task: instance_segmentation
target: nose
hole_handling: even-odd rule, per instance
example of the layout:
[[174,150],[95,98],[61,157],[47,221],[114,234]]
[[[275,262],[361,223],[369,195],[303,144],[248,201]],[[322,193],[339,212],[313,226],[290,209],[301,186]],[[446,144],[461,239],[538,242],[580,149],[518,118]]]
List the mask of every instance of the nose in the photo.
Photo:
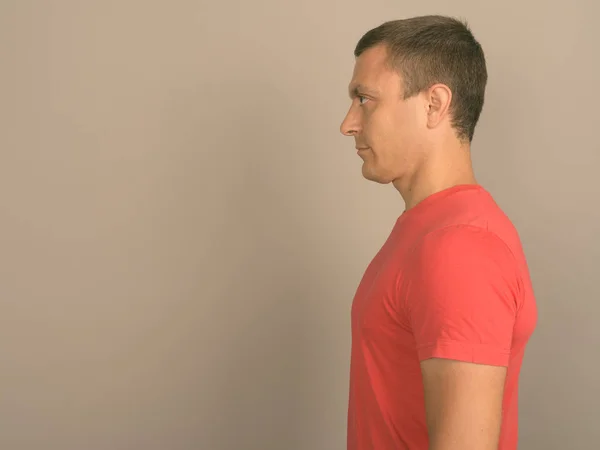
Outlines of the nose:
[[349,110],[346,116],[342,122],[340,126],[340,131],[343,135],[348,136],[353,136],[357,135],[360,131],[360,124],[359,115],[355,109],[353,104]]

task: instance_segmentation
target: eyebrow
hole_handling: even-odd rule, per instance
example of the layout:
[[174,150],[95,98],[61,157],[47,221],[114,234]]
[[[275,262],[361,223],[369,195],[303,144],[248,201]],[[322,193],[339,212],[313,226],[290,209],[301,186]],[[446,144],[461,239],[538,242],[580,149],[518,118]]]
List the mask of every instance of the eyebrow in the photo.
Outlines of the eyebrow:
[[373,96],[377,96],[380,92],[374,89],[370,89],[365,86],[361,84],[358,84],[353,87],[349,87],[349,94],[350,98],[354,98],[362,94],[372,95]]

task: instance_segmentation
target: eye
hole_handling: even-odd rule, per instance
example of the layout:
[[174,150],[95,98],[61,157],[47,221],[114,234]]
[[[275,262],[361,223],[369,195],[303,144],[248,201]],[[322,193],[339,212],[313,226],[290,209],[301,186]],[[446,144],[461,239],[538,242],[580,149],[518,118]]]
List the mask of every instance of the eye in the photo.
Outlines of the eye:
[[358,95],[358,99],[360,104],[362,105],[366,103],[369,99],[361,95]]

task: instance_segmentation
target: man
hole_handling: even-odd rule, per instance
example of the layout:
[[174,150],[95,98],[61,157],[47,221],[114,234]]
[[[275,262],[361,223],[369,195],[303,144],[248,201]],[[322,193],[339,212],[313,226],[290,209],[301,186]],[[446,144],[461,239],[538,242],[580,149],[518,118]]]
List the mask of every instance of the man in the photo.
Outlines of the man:
[[483,105],[487,74],[483,50],[465,24],[449,17],[427,16],[384,23],[362,36],[355,49],[356,62],[350,86],[351,106],[340,128],[343,134],[354,138],[364,177],[378,183],[392,183],[405,201],[405,209],[395,224],[388,239],[367,268],[352,304],[352,340],[348,426],[348,450],[515,450],[517,446],[518,412],[518,383],[525,347],[536,326],[537,310],[525,256],[517,232],[489,193],[475,181],[469,149]]

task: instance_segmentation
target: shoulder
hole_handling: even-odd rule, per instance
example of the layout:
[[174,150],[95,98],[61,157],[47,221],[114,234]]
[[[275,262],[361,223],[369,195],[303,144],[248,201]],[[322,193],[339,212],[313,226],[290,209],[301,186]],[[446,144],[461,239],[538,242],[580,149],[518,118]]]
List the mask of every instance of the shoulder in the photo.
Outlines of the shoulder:
[[469,291],[475,296],[479,290],[511,292],[515,297],[520,289],[520,279],[517,261],[508,245],[496,234],[482,227],[467,225],[452,225],[430,231],[415,242],[407,270],[409,275],[410,284],[419,291],[437,296],[449,291],[465,294]]
[[413,250],[411,255],[415,262],[425,263],[430,262],[435,262],[440,259],[448,262],[452,261],[471,260],[494,258],[499,258],[508,263],[515,260],[508,245],[495,233],[479,226],[463,224],[445,226],[432,230],[423,235],[414,243]]

